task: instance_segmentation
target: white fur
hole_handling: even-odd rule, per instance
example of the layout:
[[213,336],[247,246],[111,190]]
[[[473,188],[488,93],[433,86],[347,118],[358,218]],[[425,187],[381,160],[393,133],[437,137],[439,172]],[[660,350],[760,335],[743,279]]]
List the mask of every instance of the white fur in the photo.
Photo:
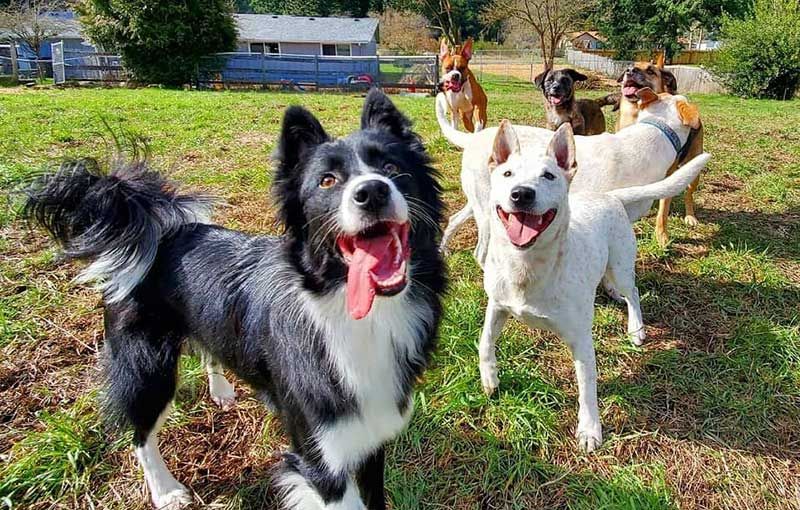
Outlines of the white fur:
[[[121,301],[139,284],[146,275],[155,259],[157,248],[157,243],[153,242],[146,246],[139,245],[132,255],[126,256],[124,251],[119,249],[106,251],[99,256],[75,278],[76,283],[83,284],[95,281],[97,289],[104,293],[105,303],[113,303]],[[172,229],[183,224],[196,223],[210,223],[211,206],[207,203],[197,202],[176,210],[175,218],[171,224]],[[153,241],[157,241],[165,232],[159,231]]]
[[[486,393],[493,393],[499,384],[494,344],[509,316],[514,316],[531,327],[548,330],[558,335],[568,346],[573,356],[579,393],[579,405],[577,434],[580,447],[588,452],[595,449],[602,443],[602,432],[597,402],[595,355],[591,333],[596,286],[603,280],[626,301],[628,309],[628,333],[633,343],[639,346],[644,339],[644,328],[635,279],[636,240],[624,208],[625,202],[613,195],[618,194],[627,200],[665,198],[678,191],[677,184],[688,185],[707,163],[709,155],[696,157],[667,180],[641,188],[635,193],[624,190],[610,194],[584,192],[568,193],[569,174],[558,167],[551,151],[546,155],[535,159],[518,150],[490,173],[490,241],[484,270],[484,284],[489,300],[479,347],[481,382]],[[522,249],[512,244],[495,210],[498,205],[507,211],[512,210],[508,198],[509,191],[520,184],[536,190],[535,214],[557,209],[556,217],[547,229],[539,235],[532,246]],[[545,171],[555,175],[556,180],[545,179]]]
[[371,171],[367,168],[364,174],[352,178],[347,181],[345,189],[342,193],[341,204],[339,208],[339,224],[343,231],[352,234],[356,234],[368,226],[364,219],[363,212],[354,201],[353,197],[358,185],[370,180],[377,180],[387,183],[391,191],[390,200],[391,207],[386,211],[386,218],[401,223],[408,221],[408,206],[406,201],[391,179]]
[[283,508],[287,510],[364,510],[365,508],[356,485],[352,480],[348,478],[346,490],[341,500],[326,505],[315,489],[299,473],[288,472],[280,475],[276,480],[276,484],[282,495]]
[[144,445],[136,448],[135,453],[140,465],[143,469],[144,475],[152,501],[156,509],[171,510],[178,510],[187,507],[192,504],[192,496],[188,489],[177,481],[169,471],[159,451],[157,434],[171,411],[172,406],[170,403],[161,414],[149,435]]
[[[627,187],[650,184],[663,179],[677,157],[674,147],[658,128],[647,124],[634,124],[614,134],[606,133],[593,136],[575,136],[576,156],[578,170],[570,188],[570,193],[583,192],[604,192]],[[483,266],[486,257],[489,235],[488,191],[490,186],[488,164],[497,128],[488,128],[478,133],[465,133],[453,129],[446,120],[447,99],[440,93],[436,100],[436,116],[443,135],[453,144],[464,149],[462,157],[461,183],[468,202],[463,209],[451,218],[442,241],[443,249],[465,221],[473,214],[478,225],[479,237],[475,252],[476,259]],[[667,123],[677,134],[682,144],[687,140],[690,130],[679,118],[676,102],[687,100],[682,96],[668,96],[650,105],[639,114],[639,121],[652,115]],[[527,126],[514,126],[524,153],[531,157],[544,154],[553,133],[545,129]],[[625,203],[629,220],[634,221],[646,214],[652,204],[652,199]]]
[[209,391],[212,401],[224,410],[229,410],[235,403],[236,395],[234,387],[225,377],[222,366],[212,360],[206,360],[206,369],[209,381]]
[[407,299],[406,291],[395,297],[376,297],[372,310],[364,319],[354,320],[345,309],[345,294],[343,290],[322,298],[308,297],[318,327],[324,330],[331,363],[341,377],[343,385],[355,396],[360,410],[359,414],[344,417],[316,432],[322,459],[333,473],[349,472],[356,467],[368,456],[403,430],[411,416],[412,406],[410,401],[402,414],[396,404],[402,396],[396,358],[422,359],[422,353],[418,351],[417,340],[420,336],[414,325],[420,321],[430,323],[433,319],[431,311],[423,309]]

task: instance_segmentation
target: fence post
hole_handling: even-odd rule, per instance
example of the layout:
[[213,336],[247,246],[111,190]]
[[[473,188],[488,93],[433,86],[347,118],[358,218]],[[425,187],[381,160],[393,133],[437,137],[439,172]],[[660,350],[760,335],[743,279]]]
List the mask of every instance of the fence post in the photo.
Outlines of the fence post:
[[12,71],[12,77],[14,81],[19,81],[19,70],[17,58],[16,43],[14,40],[11,40],[10,45],[10,55]]
[[382,83],[380,67],[380,55],[376,54],[375,58],[377,67],[376,68],[376,72],[375,83],[378,87],[382,87]]
[[435,63],[434,72],[433,96],[437,95],[437,89],[440,79],[440,67],[439,56],[437,53],[434,58],[435,58],[434,65]]
[[319,56],[315,54],[314,56],[315,68],[315,81],[316,89],[319,90],[320,86],[320,82],[319,84],[320,79],[319,60]]

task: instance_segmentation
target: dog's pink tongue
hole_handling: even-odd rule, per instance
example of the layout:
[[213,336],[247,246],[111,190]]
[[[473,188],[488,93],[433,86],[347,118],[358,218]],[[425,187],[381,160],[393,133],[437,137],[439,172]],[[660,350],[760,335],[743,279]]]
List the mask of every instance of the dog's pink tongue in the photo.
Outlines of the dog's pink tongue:
[[506,226],[507,233],[511,242],[518,246],[523,246],[529,243],[539,234],[542,227],[542,216],[524,213],[510,213],[508,219]]
[[555,105],[557,105],[561,103],[562,101],[563,100],[559,97],[551,96],[550,99],[551,103]]
[[635,95],[638,89],[636,87],[632,86],[627,86],[622,89],[623,95],[627,96],[631,96]]
[[349,267],[347,279],[347,303],[348,311],[354,319],[359,320],[363,318],[370,312],[376,293],[377,284],[370,272],[377,268],[382,269],[387,259],[391,260],[390,246],[392,241],[392,235],[386,235],[367,239],[355,238],[354,243],[354,250],[349,262]]

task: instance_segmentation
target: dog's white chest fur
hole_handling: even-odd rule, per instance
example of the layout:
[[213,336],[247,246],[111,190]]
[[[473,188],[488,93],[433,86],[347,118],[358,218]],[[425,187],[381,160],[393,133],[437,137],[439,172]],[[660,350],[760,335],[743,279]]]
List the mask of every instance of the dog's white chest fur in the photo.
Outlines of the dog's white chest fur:
[[[400,433],[409,421],[413,408],[410,396],[403,395],[401,367],[397,359],[423,358],[419,348],[421,321],[430,321],[430,312],[415,306],[403,295],[390,298],[377,298],[369,315],[361,320],[353,320],[346,311],[344,291],[313,301],[320,313],[317,319],[320,326],[325,328],[329,360],[345,387],[357,400],[359,409],[356,414],[343,417],[317,431],[316,435],[323,460],[333,472],[349,471],[380,446]],[[410,399],[402,413],[397,404],[405,398]]]

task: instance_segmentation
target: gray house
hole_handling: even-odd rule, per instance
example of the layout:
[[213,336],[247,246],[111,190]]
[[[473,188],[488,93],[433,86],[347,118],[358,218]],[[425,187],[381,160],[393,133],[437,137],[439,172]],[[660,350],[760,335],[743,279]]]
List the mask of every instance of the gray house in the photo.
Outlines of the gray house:
[[243,53],[297,55],[352,56],[373,56],[377,55],[378,31],[378,20],[374,18],[313,17],[260,14],[235,14],[238,31],[237,51]]

